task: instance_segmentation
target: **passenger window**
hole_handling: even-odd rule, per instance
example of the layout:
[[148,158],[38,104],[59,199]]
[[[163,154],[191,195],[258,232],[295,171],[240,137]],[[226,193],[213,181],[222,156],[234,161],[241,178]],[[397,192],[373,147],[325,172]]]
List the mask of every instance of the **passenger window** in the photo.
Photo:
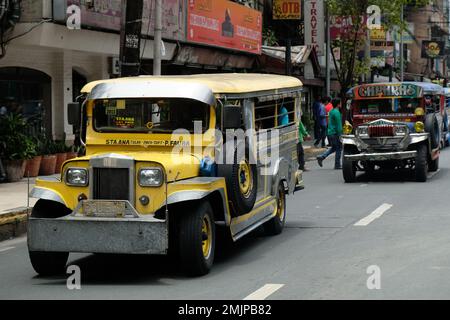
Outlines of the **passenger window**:
[[276,128],[279,128],[295,124],[295,98],[286,98],[274,101],[260,102],[256,103],[255,108],[255,127],[257,131],[262,130],[268,130]]

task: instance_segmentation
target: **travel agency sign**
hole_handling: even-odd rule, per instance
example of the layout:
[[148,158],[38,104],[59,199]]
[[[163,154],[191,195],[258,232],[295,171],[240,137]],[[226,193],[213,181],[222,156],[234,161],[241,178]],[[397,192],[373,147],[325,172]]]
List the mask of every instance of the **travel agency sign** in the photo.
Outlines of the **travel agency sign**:
[[318,56],[323,56],[324,54],[325,33],[324,14],[324,5],[323,0],[305,0],[305,44],[309,46],[314,47],[316,51]]

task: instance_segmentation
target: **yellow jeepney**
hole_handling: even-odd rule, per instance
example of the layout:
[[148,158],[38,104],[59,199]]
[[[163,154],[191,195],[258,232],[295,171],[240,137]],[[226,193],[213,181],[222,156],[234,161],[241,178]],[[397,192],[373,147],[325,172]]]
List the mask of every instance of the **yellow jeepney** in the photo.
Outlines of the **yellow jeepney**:
[[37,273],[47,275],[59,272],[66,266],[69,252],[127,254],[167,254],[170,249],[178,253],[182,264],[190,275],[203,275],[209,271],[213,263],[217,230],[226,230],[234,242],[263,224],[268,234],[281,234],[286,218],[286,195],[302,188],[302,176],[297,163],[298,121],[301,114],[301,83],[297,78],[259,74],[214,74],[206,75],[151,77],[147,76],[96,81],[85,86],[83,102],[69,105],[69,123],[80,128],[82,141],[86,146],[86,155],[66,162],[63,166],[60,181],[38,180],[31,196],[39,199],[32,212],[28,226],[28,244],[31,262]]

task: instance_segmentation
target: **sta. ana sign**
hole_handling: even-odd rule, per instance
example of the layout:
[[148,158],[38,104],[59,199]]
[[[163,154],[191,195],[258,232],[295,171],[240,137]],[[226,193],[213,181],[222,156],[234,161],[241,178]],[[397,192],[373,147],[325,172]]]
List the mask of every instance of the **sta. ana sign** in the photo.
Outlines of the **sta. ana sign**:
[[403,84],[401,85],[396,85],[362,86],[355,89],[355,98],[394,98],[398,97],[409,98],[416,98],[421,96],[420,88],[414,85],[410,84]]

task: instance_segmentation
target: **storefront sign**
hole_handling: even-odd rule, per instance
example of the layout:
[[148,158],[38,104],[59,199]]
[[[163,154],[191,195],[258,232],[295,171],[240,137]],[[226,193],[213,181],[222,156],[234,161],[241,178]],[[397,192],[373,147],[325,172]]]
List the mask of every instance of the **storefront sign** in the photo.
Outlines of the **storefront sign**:
[[[123,0],[99,0],[90,2],[89,5],[87,1],[81,0],[65,0],[61,1],[53,1],[54,20],[65,24],[68,16],[66,12],[68,7],[75,5],[81,9],[80,15],[81,27],[95,28],[107,30],[120,31],[122,14],[121,5]],[[163,38],[167,39],[185,41],[185,0],[162,0],[163,14],[162,13],[163,29],[162,34]],[[147,35],[153,35],[155,22],[154,11],[155,0],[144,0],[143,18],[142,27],[142,34]]]
[[441,57],[445,55],[445,42],[439,41],[423,41],[422,44],[422,58],[426,58],[433,59]]
[[305,44],[315,48],[318,56],[324,56],[324,45],[325,41],[324,30],[325,30],[324,23],[324,5],[323,0],[305,0]]
[[301,19],[301,0],[273,0],[273,20],[297,20]]
[[419,98],[422,94],[422,90],[421,88],[411,84],[393,84],[391,85],[365,85],[358,87],[354,89],[354,93],[355,99],[376,98],[396,98],[400,97],[405,98]]
[[257,54],[261,54],[262,36],[262,13],[256,10],[230,1],[222,0],[188,0],[188,22],[187,41],[231,49],[239,50]]
[[358,32],[358,36],[362,37],[366,37],[366,29],[361,26],[367,25],[367,16],[361,16],[359,21],[355,21],[355,17],[330,16],[330,34],[332,41],[333,41],[345,38],[350,38],[354,37],[355,32],[354,31],[355,25],[359,25]]

